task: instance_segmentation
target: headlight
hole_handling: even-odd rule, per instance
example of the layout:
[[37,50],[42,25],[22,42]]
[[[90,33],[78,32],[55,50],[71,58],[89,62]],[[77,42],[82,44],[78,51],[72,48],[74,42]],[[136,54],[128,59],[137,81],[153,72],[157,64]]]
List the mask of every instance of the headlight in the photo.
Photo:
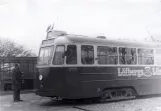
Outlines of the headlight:
[[39,75],[39,80],[42,80],[43,78],[43,76],[41,75]]

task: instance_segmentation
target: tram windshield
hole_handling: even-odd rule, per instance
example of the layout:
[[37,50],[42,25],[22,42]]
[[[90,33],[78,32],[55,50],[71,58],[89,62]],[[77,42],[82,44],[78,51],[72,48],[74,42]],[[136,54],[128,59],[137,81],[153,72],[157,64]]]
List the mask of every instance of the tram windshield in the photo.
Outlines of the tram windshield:
[[55,46],[50,46],[48,47],[44,47],[40,49],[40,51],[38,61],[38,65],[47,65],[51,63],[52,55],[54,47]]
[[57,46],[56,48],[54,57],[53,62],[54,65],[60,65],[64,64],[64,58],[65,46],[61,45],[63,46],[59,45],[61,46]]

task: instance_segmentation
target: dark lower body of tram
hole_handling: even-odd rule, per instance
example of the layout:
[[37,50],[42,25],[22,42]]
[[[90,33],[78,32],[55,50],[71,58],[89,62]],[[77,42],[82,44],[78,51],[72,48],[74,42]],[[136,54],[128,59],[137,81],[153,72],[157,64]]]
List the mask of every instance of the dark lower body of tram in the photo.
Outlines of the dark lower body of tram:
[[[110,100],[116,100],[121,99],[132,98],[141,95],[160,94],[161,92],[161,77],[160,70],[159,68],[151,67],[147,69],[144,67],[51,67],[49,68],[39,68],[38,71],[36,86],[36,94],[40,96],[49,97],[60,97],[64,99],[71,99],[92,98],[100,98]],[[38,80],[40,75],[44,76],[43,77],[42,80]]]

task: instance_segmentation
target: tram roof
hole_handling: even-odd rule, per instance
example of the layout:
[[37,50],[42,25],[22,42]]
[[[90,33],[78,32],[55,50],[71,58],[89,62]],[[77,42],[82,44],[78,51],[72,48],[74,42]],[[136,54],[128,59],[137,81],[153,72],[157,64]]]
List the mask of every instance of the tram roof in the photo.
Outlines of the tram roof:
[[[68,40],[74,43],[86,44],[90,44],[103,45],[119,46],[130,47],[148,47],[146,48],[158,47],[158,45],[154,43],[148,42],[131,41],[129,40],[130,41],[120,40],[112,40],[108,39],[98,38],[83,36],[68,35],[66,36]],[[159,46],[161,46],[160,44]]]

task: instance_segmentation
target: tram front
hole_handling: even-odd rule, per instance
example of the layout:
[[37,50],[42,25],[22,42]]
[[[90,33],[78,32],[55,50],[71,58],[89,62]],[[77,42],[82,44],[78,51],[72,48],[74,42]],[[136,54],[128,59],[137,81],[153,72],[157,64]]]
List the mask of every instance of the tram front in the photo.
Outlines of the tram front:
[[[36,77],[36,94],[40,96],[49,97],[63,97],[65,96],[65,92],[63,91],[65,87],[65,70],[63,70],[63,65],[53,65],[53,63],[61,64],[64,60],[64,58],[65,46],[62,46],[62,44],[59,48],[55,48],[55,47],[58,43],[58,41],[64,42],[63,41],[65,40],[61,40],[66,38],[62,36],[61,31],[61,36],[58,37],[58,33],[57,36],[49,37],[48,36],[46,40],[43,40],[40,48],[38,60],[37,65],[38,73]],[[51,34],[46,34],[49,35]],[[61,44],[60,42],[59,44]]]

